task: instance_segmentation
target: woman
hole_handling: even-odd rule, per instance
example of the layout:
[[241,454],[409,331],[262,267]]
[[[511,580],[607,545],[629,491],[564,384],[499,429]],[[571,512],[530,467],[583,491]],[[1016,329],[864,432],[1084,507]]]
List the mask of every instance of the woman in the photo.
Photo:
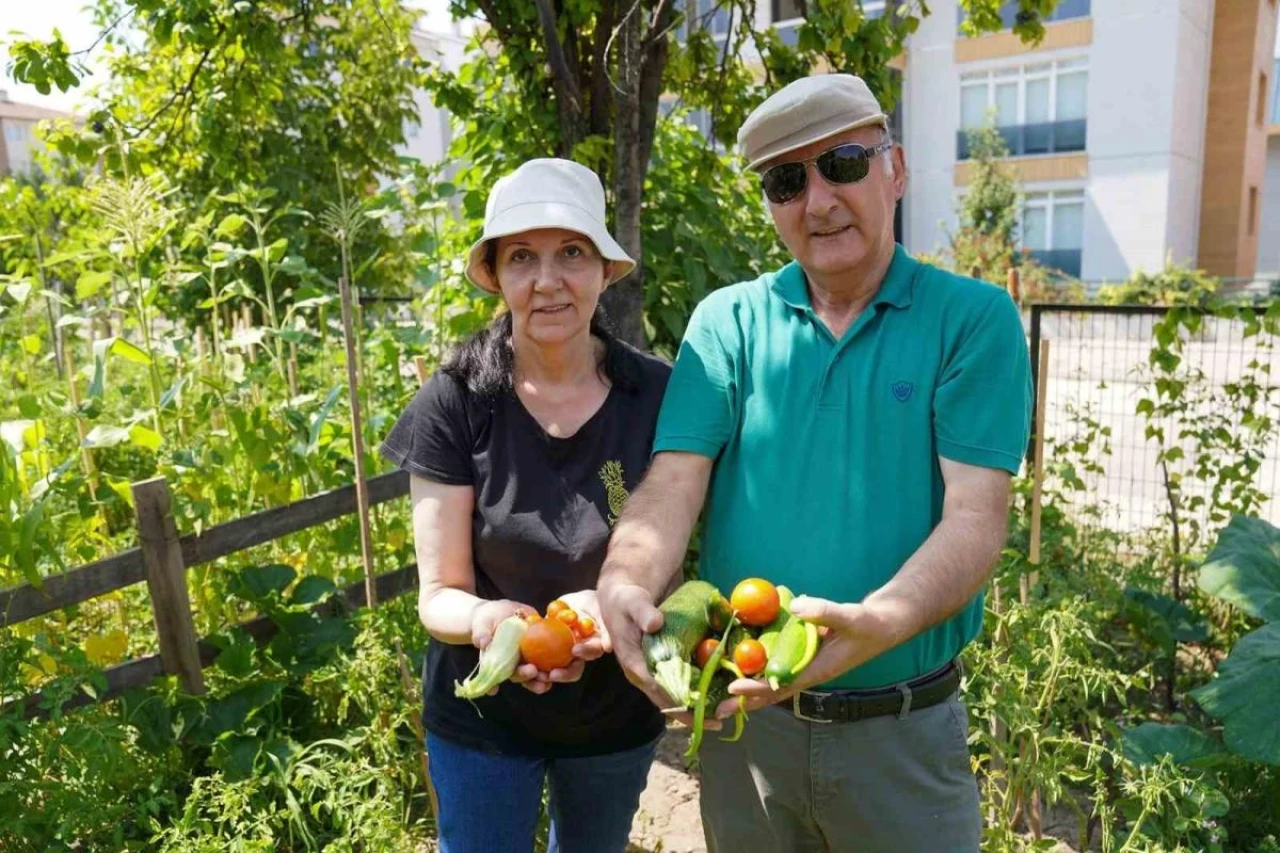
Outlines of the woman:
[[597,304],[603,289],[635,266],[606,230],[604,192],[594,172],[567,160],[541,159],[526,163],[496,184],[487,204],[484,234],[471,249],[466,274],[475,285],[501,296],[506,309],[490,327],[463,343],[415,397],[386,438],[381,452],[410,472],[414,532],[421,583],[419,614],[431,637],[424,669],[424,720],[442,853],[500,853],[531,850],[545,777],[550,777],[551,851],[601,853],[623,850],[664,722],[660,711],[626,680],[601,635],[576,644],[573,664],[545,674],[526,664],[495,693],[472,702],[454,697],[453,684],[466,678],[499,622],[522,606],[542,614],[556,598],[593,619],[603,634],[594,592],[609,536],[611,512],[602,471],[607,463],[620,463],[627,490],[635,487],[645,470],[670,366],[616,341],[600,318]]

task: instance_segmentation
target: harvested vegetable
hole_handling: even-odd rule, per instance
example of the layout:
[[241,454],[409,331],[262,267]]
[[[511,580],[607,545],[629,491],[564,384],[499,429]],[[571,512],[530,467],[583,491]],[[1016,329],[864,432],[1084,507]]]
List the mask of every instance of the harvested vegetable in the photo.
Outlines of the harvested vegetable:
[[529,625],[519,643],[519,652],[524,661],[533,665],[543,672],[549,672],[554,669],[566,667],[573,661],[573,650],[576,640],[570,628],[557,618],[549,618]]
[[708,660],[699,677],[697,688],[693,695],[694,701],[694,722],[689,745],[685,754],[686,759],[691,760],[695,758],[701,743],[705,722],[705,717],[713,680],[721,670],[720,666],[725,650],[728,646],[727,640],[736,622],[736,615],[731,615],[729,623],[719,643]]
[[759,578],[749,578],[737,583],[730,597],[730,606],[741,622],[746,625],[761,627],[767,626],[777,618],[780,606],[780,600],[777,588],[769,581]]
[[741,641],[735,645],[733,655],[733,662],[744,675],[749,677],[757,674],[765,669],[767,662],[767,656],[764,646],[757,640],[748,638]]
[[455,696],[471,700],[484,696],[512,676],[520,662],[522,641],[530,625],[521,616],[510,616],[499,624],[489,645],[481,651],[477,665],[463,682],[455,682]]
[[596,632],[596,627],[594,619],[589,616],[580,616],[577,621],[577,634],[580,639],[585,639],[594,636]]
[[771,688],[777,690],[792,683],[795,679],[812,660],[816,653],[819,641],[817,626],[791,614],[778,635],[773,651],[770,655],[764,672]]
[[665,619],[659,632],[644,636],[643,646],[648,668],[657,682],[672,699],[677,708],[689,708],[693,702],[692,682],[694,670],[692,659],[697,646],[709,630],[708,607],[720,594],[712,584],[700,580],[682,583],[659,607]]

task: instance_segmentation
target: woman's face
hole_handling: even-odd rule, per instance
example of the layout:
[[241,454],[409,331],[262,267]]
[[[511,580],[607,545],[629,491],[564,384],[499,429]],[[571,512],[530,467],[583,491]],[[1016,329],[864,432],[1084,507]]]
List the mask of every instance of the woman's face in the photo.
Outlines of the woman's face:
[[590,322],[607,279],[609,264],[597,251],[592,241],[579,233],[563,229],[548,228],[528,231],[498,239],[494,271],[501,294],[512,314],[514,333],[541,345],[560,344],[580,334],[589,334]]

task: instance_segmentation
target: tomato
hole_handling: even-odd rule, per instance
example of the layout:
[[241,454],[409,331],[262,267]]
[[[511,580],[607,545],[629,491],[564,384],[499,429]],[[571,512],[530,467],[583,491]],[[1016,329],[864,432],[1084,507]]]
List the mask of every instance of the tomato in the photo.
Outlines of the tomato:
[[778,615],[780,607],[779,595],[775,586],[768,581],[758,578],[749,578],[740,582],[733,590],[729,604],[744,624],[760,627],[768,625],[774,621]]
[[765,648],[759,641],[750,638],[740,641],[734,650],[733,655],[734,662],[745,676],[752,676],[764,670],[767,664],[767,654]]
[[573,628],[577,623],[579,618],[575,611],[568,609],[560,609],[553,617]]
[[696,665],[700,668],[704,668],[711,656],[715,651],[719,644],[719,640],[712,638],[707,638],[702,640],[696,648],[695,653],[695,659]]
[[573,633],[567,625],[557,619],[545,619],[529,625],[520,643],[520,650],[523,661],[535,665],[540,671],[545,672],[568,666],[573,661],[573,648],[576,642]]
[[578,634],[581,638],[588,638],[594,636],[596,631],[595,621],[589,616],[580,616],[577,622]]
[[549,604],[546,611],[546,618],[555,618],[559,612],[570,609],[569,605],[562,600],[556,599]]

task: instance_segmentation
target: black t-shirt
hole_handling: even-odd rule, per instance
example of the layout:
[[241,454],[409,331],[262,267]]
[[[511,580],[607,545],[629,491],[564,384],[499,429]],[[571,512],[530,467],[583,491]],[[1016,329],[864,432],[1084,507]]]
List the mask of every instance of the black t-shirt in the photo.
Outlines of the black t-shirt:
[[[632,391],[613,384],[603,405],[572,437],[550,437],[511,390],[491,400],[470,393],[462,382],[442,372],[436,372],[418,392],[385,439],[380,452],[410,473],[448,484],[473,485],[472,549],[477,595],[485,599],[511,599],[544,610],[558,596],[596,587],[610,532],[610,509],[602,470],[608,462],[620,463],[628,492],[637,486],[649,464],[657,416],[670,371],[668,363],[624,346],[638,383]],[[664,725],[664,718],[645,695],[629,684],[612,654],[586,664],[582,679],[538,695],[508,681],[496,695],[471,702],[454,697],[454,682],[463,680],[477,663],[478,651],[470,646],[430,642],[424,666],[424,726],[433,733],[479,750],[545,757],[577,757],[635,748],[657,737]]]

